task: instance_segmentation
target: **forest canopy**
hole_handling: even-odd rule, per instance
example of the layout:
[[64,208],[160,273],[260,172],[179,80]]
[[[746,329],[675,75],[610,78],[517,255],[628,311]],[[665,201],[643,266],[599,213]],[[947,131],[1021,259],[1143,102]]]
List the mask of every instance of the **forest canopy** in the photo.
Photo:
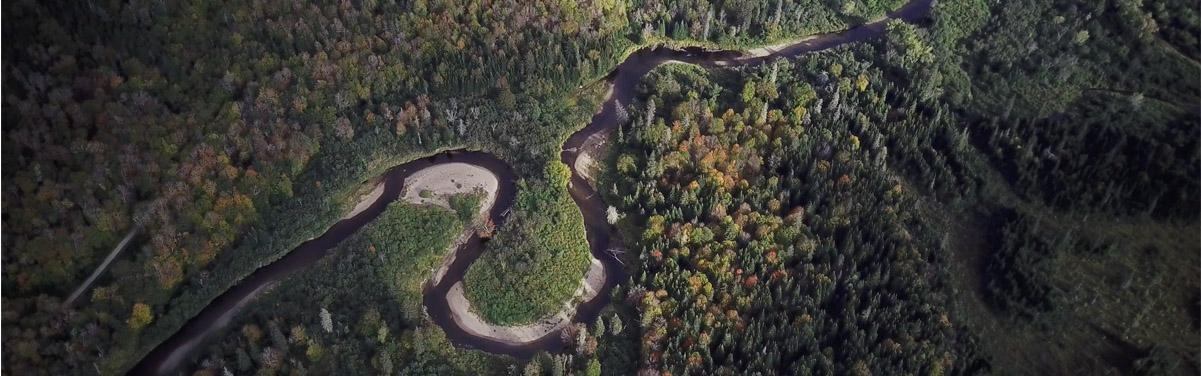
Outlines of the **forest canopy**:
[[463,280],[466,296],[483,319],[492,324],[530,324],[558,312],[565,302],[572,299],[589,267],[591,258],[584,234],[584,224],[574,203],[568,195],[567,186],[571,172],[560,162],[551,162],[546,166],[541,183],[519,182],[517,197],[507,222],[498,228],[494,239],[489,242],[480,258],[471,266]]
[[[837,374],[942,373],[1197,373],[1201,288],[1198,275],[1201,193],[1201,18],[1194,0],[968,0],[933,2],[930,13],[879,25],[880,34],[825,50],[750,66],[662,65],[641,79],[600,152],[595,188],[620,239],[615,249],[626,272],[598,320],[566,326],[552,351],[526,360],[461,349],[422,313],[422,283],[472,220],[478,196],[455,197],[451,209],[395,204],[312,266],[252,303],[185,368],[202,373],[564,374],[815,373]],[[612,73],[628,58],[661,51],[744,50],[788,43],[878,20],[907,3],[903,0],[612,0],[588,2],[533,0],[98,2],[16,0],[4,2],[2,179],[4,363],[12,374],[125,373],[221,294],[337,223],[388,168],[454,149],[488,152],[512,167],[518,187],[514,207],[465,278],[466,292],[479,314],[495,324],[529,323],[559,309],[576,290],[591,260],[581,212],[569,193],[572,170],[559,162],[564,141],[604,107]]]

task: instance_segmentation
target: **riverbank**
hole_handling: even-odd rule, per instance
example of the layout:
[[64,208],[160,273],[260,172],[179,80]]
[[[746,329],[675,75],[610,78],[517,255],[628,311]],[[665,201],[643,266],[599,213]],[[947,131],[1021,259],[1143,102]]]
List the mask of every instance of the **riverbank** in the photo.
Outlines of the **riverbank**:
[[[787,39],[759,47],[745,50],[744,54],[741,58],[742,60],[765,57],[784,52],[789,48],[812,41],[825,34],[811,34],[802,37]],[[894,18],[894,14],[888,13],[874,18],[864,23],[864,25],[873,25]]]
[[[317,236],[304,241],[279,258],[261,265],[251,264],[240,264],[254,269],[250,274],[218,295],[165,339],[147,353],[133,369],[126,371],[104,371],[103,374],[168,374],[190,359],[198,348],[202,348],[212,335],[223,331],[224,318],[242,311],[245,306],[242,302],[257,295],[265,285],[274,284],[285,279],[325,258],[330,250],[376,219],[393,202],[399,199],[404,179],[416,172],[428,167],[457,162],[483,167],[496,176],[500,185],[496,190],[494,206],[506,207],[512,204],[515,178],[510,165],[492,155],[476,151],[436,149],[423,156],[410,155],[401,160],[399,156],[373,164],[365,175],[377,177],[385,186],[379,198],[372,199],[373,194],[362,194],[372,187],[365,185],[346,194],[343,207],[350,207],[354,200],[371,203],[365,209],[347,219],[336,221]],[[356,180],[375,184],[370,178]],[[497,218],[497,210],[493,210],[490,217]],[[341,213],[330,213],[340,218]]]
[[385,186],[381,180],[372,191],[365,195],[361,196],[358,203],[346,214],[341,219],[343,220],[351,218],[363,212],[373,204],[383,195]]
[[496,201],[499,179],[495,174],[485,168],[471,164],[454,162],[431,166],[415,172],[405,179],[401,198],[409,203],[434,205],[454,211],[449,203],[448,197],[458,194],[482,191],[483,195],[475,217],[475,225],[464,230],[451,245],[441,263],[432,273],[428,283],[431,286],[439,284],[457,257],[457,250],[465,244],[483,223],[484,218],[492,209]]
[[475,336],[512,345],[522,345],[539,339],[561,329],[571,323],[571,319],[576,313],[577,302],[593,300],[604,287],[605,281],[605,267],[600,260],[592,257],[590,268],[580,282],[580,286],[571,299],[563,303],[562,310],[532,324],[512,326],[494,325],[486,322],[473,310],[470,301],[466,298],[461,280],[451,287],[446,296],[452,318],[457,325],[469,333]]
[[449,203],[448,197],[458,194],[471,193],[478,189],[482,191],[484,196],[476,216],[486,213],[494,204],[499,183],[499,178],[490,171],[480,166],[459,162],[452,162],[431,166],[414,172],[404,180],[402,199],[413,204],[424,204],[440,206],[449,209],[454,210]]
[[602,152],[607,147],[609,139],[611,138],[612,132],[599,132],[590,135],[578,151],[578,155],[572,168],[591,185],[595,186],[597,179],[596,175],[599,168],[597,165],[599,159],[603,157]]

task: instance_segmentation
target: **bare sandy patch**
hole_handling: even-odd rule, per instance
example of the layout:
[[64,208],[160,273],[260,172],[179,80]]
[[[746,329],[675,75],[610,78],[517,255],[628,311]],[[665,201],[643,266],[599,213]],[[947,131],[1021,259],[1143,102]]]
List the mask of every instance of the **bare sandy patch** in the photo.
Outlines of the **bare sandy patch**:
[[589,301],[597,296],[605,282],[605,272],[603,264],[597,259],[592,258],[590,267],[572,298],[564,302],[561,310],[532,324],[511,326],[496,325],[488,323],[472,310],[471,302],[464,295],[462,282],[457,283],[450,288],[447,297],[451,315],[456,324],[472,335],[510,344],[524,344],[538,339],[571,323],[571,319],[574,315],[579,302]]
[[[805,36],[804,37],[788,39],[769,45],[751,49],[745,51],[743,56],[739,57],[739,60],[744,60],[772,55],[782,50],[797,44],[803,43],[828,35],[824,33]],[[891,18],[886,14],[877,17],[863,24],[851,27],[846,30],[849,30],[857,27],[878,24]]]
[[456,194],[467,193],[480,189],[484,192],[485,196],[480,205],[479,214],[487,213],[494,203],[499,182],[498,177],[486,168],[462,162],[452,162],[431,166],[415,172],[405,179],[402,197],[405,201],[416,204],[431,204],[450,209],[448,197]]
[[774,54],[784,49],[793,45],[815,39],[818,35],[811,35],[795,39],[788,40],[774,44],[746,50],[744,54],[738,59],[742,60],[767,56]]
[[380,181],[377,185],[370,193],[361,197],[360,200],[352,210],[342,217],[342,219],[349,219],[361,213],[377,201],[382,195],[385,189],[384,181]]
[[595,186],[596,182],[597,162],[601,152],[606,147],[612,132],[608,131],[605,132],[597,132],[589,136],[582,144],[579,148],[579,152],[572,168],[582,176],[590,184]]

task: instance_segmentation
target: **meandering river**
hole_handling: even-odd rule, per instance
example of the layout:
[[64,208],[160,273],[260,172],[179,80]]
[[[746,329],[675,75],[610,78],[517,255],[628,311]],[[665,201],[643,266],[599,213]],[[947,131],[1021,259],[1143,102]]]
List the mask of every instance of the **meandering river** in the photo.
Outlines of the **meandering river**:
[[[710,68],[754,65],[822,50],[881,35],[888,20],[916,21],[930,10],[936,0],[912,0],[883,19],[840,32],[819,35],[777,48],[757,49],[754,56],[735,51],[711,51],[693,48],[682,50],[656,48],[637,51],[616,67],[606,79],[612,86],[612,91],[588,125],[570,136],[562,147],[561,161],[571,168],[572,174],[569,192],[582,214],[592,255],[603,263],[606,273],[604,286],[594,298],[578,305],[572,322],[591,322],[609,302],[611,289],[626,278],[623,265],[608,251],[618,235],[605,219],[606,204],[575,167],[580,150],[586,150],[594,135],[603,135],[613,131],[619,124],[616,106],[632,103],[635,93],[635,86],[647,72],[668,61],[678,61]],[[400,165],[389,170],[382,176],[385,192],[363,212],[336,223],[320,236],[305,242],[276,262],[262,267],[215,299],[177,332],[153,350],[132,370],[130,374],[167,374],[174,370],[212,335],[221,331],[243,307],[268,288],[294,272],[307,268],[326,255],[328,251],[379,216],[389,204],[400,196],[405,178],[414,172],[440,163],[459,162],[477,165],[494,173],[500,180],[495,203],[488,214],[498,226],[502,221],[515,196],[515,175],[509,165],[490,154],[464,151],[449,151]],[[445,276],[435,285],[427,287],[423,300],[426,311],[434,323],[440,326],[454,345],[526,358],[540,351],[556,351],[564,348],[557,331],[553,331],[536,340],[519,344],[505,343],[473,335],[460,327],[452,318],[446,296],[451,286],[461,281],[469,266],[477,260],[483,249],[481,238],[473,236],[455,251],[456,255]]]

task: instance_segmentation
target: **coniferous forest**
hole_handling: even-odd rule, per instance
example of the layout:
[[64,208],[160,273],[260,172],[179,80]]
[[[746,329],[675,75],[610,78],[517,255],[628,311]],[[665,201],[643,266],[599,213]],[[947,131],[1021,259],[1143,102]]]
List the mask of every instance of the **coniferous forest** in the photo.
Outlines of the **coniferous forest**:
[[[1201,367],[1201,4],[1193,0],[672,0],[528,1],[496,0],[186,1],[182,2],[20,0],[3,3],[2,86],[2,330],[0,373],[18,375],[168,374],[221,375],[459,374],[586,375],[957,375],[996,374],[1197,375]],[[420,179],[423,168],[459,170],[458,176]]]

